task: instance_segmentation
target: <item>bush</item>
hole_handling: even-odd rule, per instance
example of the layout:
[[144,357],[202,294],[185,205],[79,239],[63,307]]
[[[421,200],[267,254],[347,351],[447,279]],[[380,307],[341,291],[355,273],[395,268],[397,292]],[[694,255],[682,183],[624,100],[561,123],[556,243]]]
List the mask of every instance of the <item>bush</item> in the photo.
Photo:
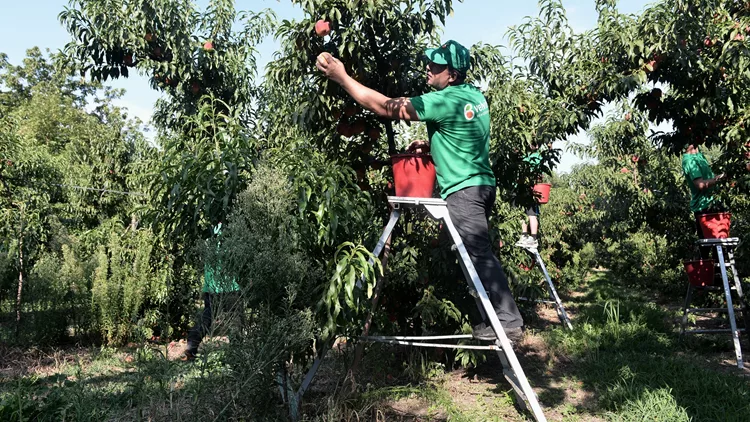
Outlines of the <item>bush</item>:
[[655,234],[643,228],[620,241],[612,241],[608,239],[605,243],[607,250],[608,266],[613,271],[627,284],[661,288],[666,289],[680,285],[682,273],[679,267],[679,258],[675,257],[665,236]]

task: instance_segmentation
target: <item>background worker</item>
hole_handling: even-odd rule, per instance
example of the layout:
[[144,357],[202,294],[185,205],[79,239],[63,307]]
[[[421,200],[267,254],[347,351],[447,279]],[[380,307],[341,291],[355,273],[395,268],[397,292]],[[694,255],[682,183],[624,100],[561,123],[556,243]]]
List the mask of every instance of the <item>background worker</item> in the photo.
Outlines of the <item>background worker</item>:
[[[357,103],[381,117],[402,120],[426,122],[431,153],[434,160],[441,197],[446,200],[449,214],[466,248],[506,334],[512,340],[519,340],[523,334],[523,321],[511,293],[506,276],[499,261],[494,255],[490,242],[488,221],[496,196],[495,177],[490,166],[489,154],[490,117],[486,99],[477,88],[465,82],[467,72],[470,68],[470,54],[468,49],[454,41],[448,41],[440,47],[424,51],[428,61],[426,71],[427,83],[434,91],[417,97],[409,98],[390,98],[361,84],[348,75],[342,63],[326,52],[318,56],[316,66],[331,80],[339,84]],[[474,337],[493,341],[496,336],[485,315],[485,322],[474,327]],[[409,150],[424,148],[424,141],[414,141]]]
[[[538,232],[539,224],[538,217],[540,210],[540,205],[536,202],[525,211],[527,218],[522,221],[522,232],[520,237],[515,246],[535,251],[538,247]],[[526,156],[523,160],[530,168],[532,173],[535,177],[535,180],[541,180],[541,174],[539,170],[542,160],[542,156],[538,149],[538,145],[535,143],[531,145],[532,152]]]
[[[196,356],[200,344],[204,336],[209,332],[218,313],[222,311],[230,311],[244,312],[244,309],[231,310],[227,308],[238,306],[237,295],[239,294],[240,288],[235,279],[227,280],[222,276],[220,262],[214,264],[207,262],[204,265],[204,281],[202,289],[202,295],[204,306],[200,319],[188,332],[187,339],[187,347],[182,360],[193,360]],[[217,253],[220,249],[222,243],[218,239],[221,235],[222,222],[213,229],[217,244]]]
[[[705,238],[700,227],[699,219],[702,215],[726,211],[726,206],[721,203],[715,196],[716,187],[719,182],[724,179],[724,174],[715,176],[707,160],[696,144],[688,144],[686,147],[682,157],[682,168],[686,183],[690,189],[691,195],[690,208],[694,215],[698,238],[703,239]],[[700,254],[702,259],[708,259],[711,255],[713,247],[700,247]]]

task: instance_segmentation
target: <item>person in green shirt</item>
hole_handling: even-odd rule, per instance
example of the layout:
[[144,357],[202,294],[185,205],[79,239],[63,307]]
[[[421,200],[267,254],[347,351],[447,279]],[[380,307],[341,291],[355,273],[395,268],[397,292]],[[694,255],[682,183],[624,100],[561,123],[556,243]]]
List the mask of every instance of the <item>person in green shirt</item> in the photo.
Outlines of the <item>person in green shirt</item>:
[[[515,246],[535,251],[538,247],[538,240],[537,238],[539,225],[538,216],[540,211],[539,204],[537,203],[530,207],[525,211],[528,221],[528,225],[526,219],[522,223],[522,231],[520,239],[516,242]],[[538,146],[535,142],[531,147],[533,151],[522,160],[531,168],[531,172],[538,175],[542,160],[542,155],[538,150]]]
[[[512,340],[519,340],[523,335],[523,321],[508,285],[507,278],[498,259],[494,256],[490,242],[488,221],[496,196],[495,177],[490,165],[489,152],[490,119],[488,102],[479,89],[465,82],[471,59],[469,50],[451,39],[438,47],[424,51],[428,61],[426,68],[427,83],[434,91],[417,97],[407,98],[390,98],[359,83],[347,74],[342,62],[325,52],[318,56],[316,66],[328,78],[337,83],[363,107],[381,117],[399,120],[424,121],[428,131],[429,145],[435,165],[441,196],[446,202],[450,216],[465,245],[490,300],[507,336]],[[474,327],[474,338],[494,341],[496,336],[484,314],[484,322]],[[409,147],[410,151],[426,148],[425,141],[415,141]]]
[[[207,263],[204,266],[204,281],[202,289],[202,296],[204,304],[204,308],[200,320],[188,331],[187,342],[187,347],[182,360],[193,360],[197,354],[199,346],[203,338],[211,329],[213,321],[220,308],[228,308],[227,304],[236,305],[236,299],[232,296],[241,290],[235,279],[228,280],[223,277],[220,264],[217,264],[215,269]],[[221,234],[222,223],[220,221],[213,231],[214,236],[218,238]],[[220,248],[221,242],[217,239],[217,252]]]
[[[724,174],[715,176],[706,158],[699,149],[697,145],[689,144],[685,149],[682,159],[682,168],[686,183],[690,190],[691,194],[690,209],[694,214],[697,231],[699,239],[703,239],[704,237],[698,221],[701,215],[726,211],[726,207],[718,201],[714,194],[718,183],[724,179]],[[702,259],[708,259],[713,248],[709,247],[701,247],[700,252]]]

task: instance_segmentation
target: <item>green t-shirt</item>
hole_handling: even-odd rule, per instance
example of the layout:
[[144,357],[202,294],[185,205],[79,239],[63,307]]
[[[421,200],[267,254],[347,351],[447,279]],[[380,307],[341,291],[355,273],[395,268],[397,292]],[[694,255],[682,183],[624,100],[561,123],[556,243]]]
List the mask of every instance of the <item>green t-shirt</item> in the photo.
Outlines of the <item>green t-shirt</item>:
[[241,290],[235,279],[229,280],[225,279],[221,274],[221,267],[217,268],[215,272],[210,266],[206,265],[204,268],[204,283],[202,292],[213,294],[217,294],[237,291]]
[[714,200],[713,194],[714,188],[712,187],[701,191],[694,185],[693,181],[700,178],[706,180],[714,178],[714,174],[711,169],[709,164],[705,157],[700,151],[694,154],[683,154],[682,161],[682,167],[686,182],[691,192],[691,200],[690,205],[691,211],[696,212],[704,210],[713,204]]
[[[233,277],[230,281],[222,275],[221,264],[220,260],[217,264],[215,269],[206,263],[204,266],[204,282],[202,292],[212,294],[217,294],[229,292],[239,291],[240,287]],[[219,236],[221,235],[220,226],[216,229],[215,234]],[[217,241],[217,252],[219,252],[221,245],[221,241]]]
[[529,164],[532,172],[537,173],[541,165],[542,157],[541,153],[537,152],[533,152],[526,156],[522,161]]
[[495,187],[495,177],[490,165],[489,153],[490,120],[489,109],[485,96],[475,87],[467,84],[449,86],[442,90],[429,93],[410,99],[421,121],[425,121],[430,141],[430,149],[435,164],[438,182],[440,186],[440,195],[444,199],[449,195],[466,187],[487,185]]

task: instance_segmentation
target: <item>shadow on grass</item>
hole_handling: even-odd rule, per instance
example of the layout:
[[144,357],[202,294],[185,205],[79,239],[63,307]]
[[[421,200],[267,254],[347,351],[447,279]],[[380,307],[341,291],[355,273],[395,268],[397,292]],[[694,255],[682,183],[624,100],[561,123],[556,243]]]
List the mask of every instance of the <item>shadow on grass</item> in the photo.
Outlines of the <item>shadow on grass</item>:
[[44,376],[25,374],[0,381],[0,421],[55,421],[64,420],[87,421],[116,420],[163,420],[170,417],[182,420],[191,413],[189,406],[184,406],[184,402],[190,399],[190,393],[196,390],[197,378],[190,379],[185,382],[180,381],[189,373],[196,371],[194,365],[177,362],[160,361],[153,355],[130,364],[110,356],[98,356],[84,366],[69,365],[50,375]]
[[[709,367],[706,363],[708,355],[700,355],[698,351],[713,353],[720,343],[713,340],[693,340],[681,343],[672,324],[674,313],[654,304],[648,291],[623,287],[610,273],[600,273],[588,284],[589,293],[573,299],[579,310],[572,332],[558,329],[543,333],[553,364],[550,370],[552,379],[575,378],[590,395],[589,403],[584,406],[611,420],[635,421],[648,420],[679,421],[750,421],[750,387],[746,380],[736,374]],[[530,371],[533,385],[542,389],[540,397],[547,407],[561,404],[565,397],[560,391],[543,388],[549,382],[535,369]],[[558,368],[558,362],[569,362]],[[691,349],[697,345],[699,350]]]

